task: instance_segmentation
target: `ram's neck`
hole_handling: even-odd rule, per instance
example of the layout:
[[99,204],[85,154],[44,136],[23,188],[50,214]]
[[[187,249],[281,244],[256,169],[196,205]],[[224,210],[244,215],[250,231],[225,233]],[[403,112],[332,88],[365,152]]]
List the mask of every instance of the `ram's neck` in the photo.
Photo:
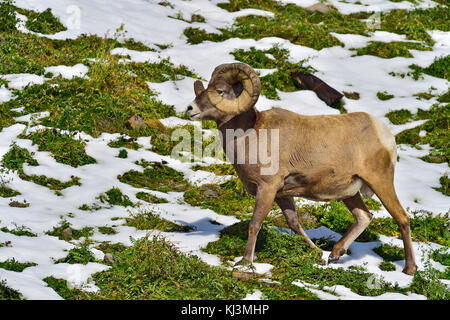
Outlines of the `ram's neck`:
[[245,131],[249,129],[254,127],[256,120],[258,112],[254,106],[247,111],[237,115],[225,122],[217,123],[218,128],[224,135],[227,129],[232,129],[234,130],[241,129]]

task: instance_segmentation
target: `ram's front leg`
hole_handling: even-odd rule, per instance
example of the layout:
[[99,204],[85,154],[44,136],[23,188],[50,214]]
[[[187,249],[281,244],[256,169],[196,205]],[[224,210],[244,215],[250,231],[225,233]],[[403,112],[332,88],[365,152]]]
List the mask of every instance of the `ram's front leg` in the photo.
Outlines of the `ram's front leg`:
[[253,260],[257,236],[262,225],[263,221],[268,214],[271,208],[274,201],[277,190],[277,188],[273,186],[267,185],[259,185],[257,191],[256,196],[255,207],[253,215],[249,225],[248,234],[248,239],[246,247],[244,254],[243,259],[236,264],[238,265],[251,265]]

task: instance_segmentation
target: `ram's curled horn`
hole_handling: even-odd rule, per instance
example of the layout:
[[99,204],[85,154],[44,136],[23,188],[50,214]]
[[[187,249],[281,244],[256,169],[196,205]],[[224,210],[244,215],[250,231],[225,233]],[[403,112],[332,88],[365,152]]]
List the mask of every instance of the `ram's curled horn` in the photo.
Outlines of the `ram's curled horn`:
[[[257,101],[261,90],[261,86],[259,78],[255,71],[248,65],[243,63],[230,63],[228,64],[222,64],[215,68],[208,86],[208,98],[211,104],[220,110],[229,114],[239,114],[251,108]],[[243,89],[239,96],[234,99],[228,99],[223,97],[215,88],[215,83],[219,80],[223,80],[231,86],[232,86],[239,82],[241,83]]]

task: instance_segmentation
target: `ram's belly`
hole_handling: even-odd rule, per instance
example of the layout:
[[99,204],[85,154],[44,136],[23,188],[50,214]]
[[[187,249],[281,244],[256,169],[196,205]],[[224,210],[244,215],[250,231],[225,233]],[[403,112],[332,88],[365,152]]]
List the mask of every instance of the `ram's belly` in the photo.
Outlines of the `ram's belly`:
[[359,192],[365,183],[359,178],[355,176],[333,180],[327,179],[328,181],[320,180],[316,182],[307,181],[307,177],[299,175],[294,175],[286,178],[285,181],[285,185],[278,192],[276,196],[279,197],[289,197],[287,196],[302,197],[310,200],[319,201],[341,200],[352,196]]

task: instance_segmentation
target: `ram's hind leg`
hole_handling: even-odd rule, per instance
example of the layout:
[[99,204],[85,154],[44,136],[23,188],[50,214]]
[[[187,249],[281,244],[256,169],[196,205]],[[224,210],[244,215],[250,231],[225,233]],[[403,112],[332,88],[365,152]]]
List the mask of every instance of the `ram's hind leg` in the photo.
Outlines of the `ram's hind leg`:
[[417,270],[417,266],[415,260],[411,236],[409,218],[399,201],[394,188],[393,182],[386,179],[389,182],[372,184],[372,188],[384,206],[394,219],[399,227],[404,246],[405,258],[405,266],[403,270],[404,274],[412,275]]
[[358,192],[357,194],[350,198],[345,199],[343,201],[354,217],[354,222],[350,228],[342,238],[335,244],[331,253],[328,259],[328,263],[332,263],[337,262],[342,255],[345,254],[348,248],[351,244],[365,229],[369,224],[372,219],[372,215],[367,208]]
[[289,227],[296,233],[304,238],[306,242],[311,249],[320,250],[316,246],[311,240],[300,225],[298,221],[298,217],[296,211],[295,204],[293,198],[275,198],[276,203],[278,204],[282,212],[286,219]]

